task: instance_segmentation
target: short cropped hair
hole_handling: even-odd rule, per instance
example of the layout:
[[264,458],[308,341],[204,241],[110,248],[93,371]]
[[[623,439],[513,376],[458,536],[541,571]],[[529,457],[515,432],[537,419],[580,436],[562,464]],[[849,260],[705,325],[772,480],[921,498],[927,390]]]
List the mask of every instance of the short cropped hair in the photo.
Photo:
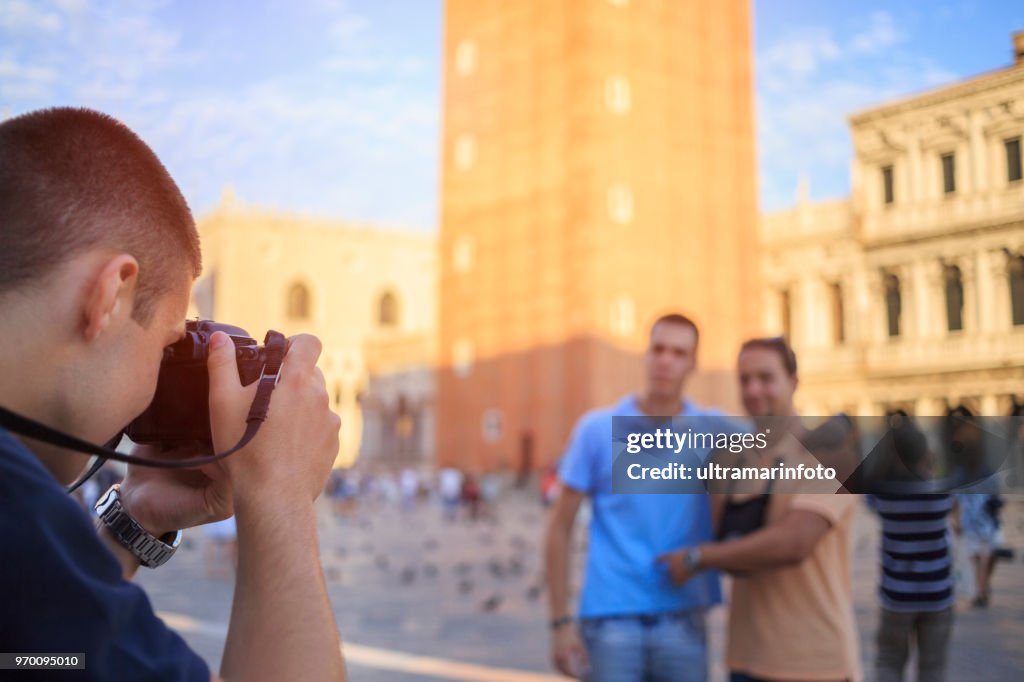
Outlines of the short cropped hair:
[[47,277],[53,270],[85,251],[104,247],[130,254],[139,262],[138,287],[133,305],[133,319],[148,325],[156,301],[177,283],[187,267],[196,278],[202,269],[199,241],[190,209],[175,182],[150,148],[126,126],[105,114],[82,108],[52,108],[28,113],[0,123],[0,295]]
[[791,377],[797,376],[797,359],[794,351],[784,337],[780,337],[759,338],[749,339],[742,344],[739,355],[741,355],[748,350],[753,349],[764,349],[772,351],[778,354],[787,373]]
[[651,334],[658,325],[663,323],[681,325],[690,327],[693,331],[695,336],[695,348],[699,340],[699,330],[696,324],[691,318],[679,313],[668,313],[657,318],[650,328]]

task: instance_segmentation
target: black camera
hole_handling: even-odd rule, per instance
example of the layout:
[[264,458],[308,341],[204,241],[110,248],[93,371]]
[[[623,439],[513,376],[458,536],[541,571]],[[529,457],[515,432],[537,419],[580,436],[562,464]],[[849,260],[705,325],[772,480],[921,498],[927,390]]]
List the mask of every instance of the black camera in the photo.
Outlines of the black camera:
[[209,407],[209,382],[207,363],[210,340],[215,331],[227,333],[234,343],[240,379],[243,385],[249,385],[260,378],[267,357],[265,347],[260,345],[244,329],[208,320],[191,320],[186,323],[186,337],[165,349],[159,373],[156,391],[150,406],[126,428],[125,434],[136,443],[174,447],[198,443],[206,446],[212,453]]

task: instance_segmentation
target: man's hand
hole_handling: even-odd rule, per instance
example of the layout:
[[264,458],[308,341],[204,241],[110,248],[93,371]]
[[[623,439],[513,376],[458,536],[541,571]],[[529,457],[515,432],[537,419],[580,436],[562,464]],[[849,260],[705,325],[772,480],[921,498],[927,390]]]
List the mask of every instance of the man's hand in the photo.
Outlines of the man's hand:
[[[158,537],[165,533],[225,519],[233,514],[232,478],[229,473],[234,460],[258,459],[255,463],[236,463],[239,478],[247,481],[253,478],[251,468],[266,464],[267,455],[249,459],[246,454],[257,445],[279,445],[278,453],[294,453],[294,458],[278,457],[288,462],[270,462],[271,471],[284,466],[286,483],[298,478],[297,485],[311,491],[314,498],[320,490],[336,454],[339,420],[329,409],[323,376],[315,364],[320,351],[319,340],[305,335],[290,339],[281,380],[271,396],[270,418],[263,425],[251,445],[224,460],[193,470],[172,470],[130,465],[122,490],[122,501],[127,511],[151,534]],[[215,450],[219,452],[234,446],[244,431],[246,417],[256,391],[256,383],[242,388],[238,375],[234,347],[227,335],[214,334],[209,360],[211,418]],[[149,457],[178,459],[206,454],[186,449],[161,452],[152,447],[141,446],[135,453]],[[274,425],[291,423],[286,435]],[[282,483],[275,475],[269,474],[262,480]],[[263,432],[276,429],[269,440]],[[313,476],[311,481],[303,483],[302,476]]]
[[[268,416],[255,437],[246,447],[219,463],[227,474],[236,504],[243,499],[267,501],[268,494],[281,501],[303,498],[312,501],[320,494],[338,452],[340,419],[330,408],[325,380],[316,363],[321,351],[320,341],[312,335],[300,335],[290,338],[277,385],[272,394]],[[235,445],[244,432],[246,418],[256,390],[256,382],[244,388],[240,383],[233,344],[227,335],[217,331],[212,337],[209,361],[211,426],[215,451],[222,451]]]
[[[345,680],[345,674],[335,619],[326,590],[318,546],[314,500],[320,494],[338,452],[340,420],[331,410],[324,377],[316,365],[322,346],[314,336],[302,335],[291,338],[265,422],[249,445],[221,462],[229,480],[238,524],[239,555],[235,597],[220,672],[224,680]],[[255,388],[240,386],[233,342],[219,331],[212,336],[209,362],[211,422],[214,447],[219,451],[232,447],[242,435]]]
[[[122,503],[127,511],[151,534],[158,537],[165,533],[225,519],[234,512],[230,485],[221,463],[217,462],[198,469],[159,469],[138,465],[129,465],[121,491]],[[179,459],[207,454],[188,449],[162,452],[153,447],[140,446],[133,454],[154,458]]]
[[589,663],[585,648],[580,638],[576,627],[570,622],[555,629],[552,633],[552,662],[558,671],[567,676],[580,679],[589,671]]
[[666,566],[672,580],[675,585],[680,586],[684,584],[697,573],[688,568],[686,558],[689,548],[683,548],[678,550],[659,555],[656,559],[656,563],[662,564]]

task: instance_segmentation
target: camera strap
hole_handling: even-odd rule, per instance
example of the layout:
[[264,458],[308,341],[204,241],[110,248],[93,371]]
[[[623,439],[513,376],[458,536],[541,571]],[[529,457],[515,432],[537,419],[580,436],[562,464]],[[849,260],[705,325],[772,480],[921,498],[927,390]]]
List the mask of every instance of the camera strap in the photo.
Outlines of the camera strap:
[[266,360],[259,379],[256,393],[246,419],[246,429],[239,441],[228,450],[211,455],[178,459],[162,459],[130,455],[116,451],[110,446],[116,444],[112,441],[103,446],[97,445],[62,432],[18,414],[0,406],[0,426],[21,435],[66,449],[100,457],[67,491],[71,492],[98,470],[107,459],[132,464],[165,469],[188,469],[195,468],[222,460],[244,447],[252,440],[267,417],[272,393],[277,384],[287,347],[287,340],[280,332],[268,331],[264,345]]

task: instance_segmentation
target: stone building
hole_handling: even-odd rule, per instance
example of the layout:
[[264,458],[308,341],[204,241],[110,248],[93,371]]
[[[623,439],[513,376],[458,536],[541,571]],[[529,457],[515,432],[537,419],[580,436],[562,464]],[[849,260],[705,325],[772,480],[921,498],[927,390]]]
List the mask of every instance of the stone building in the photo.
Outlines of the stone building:
[[879,415],[898,407],[920,415],[938,415],[960,403],[984,415],[1006,415],[1024,394],[1024,186],[1021,149],[1024,138],[1024,33],[1015,34],[1013,64],[960,82],[853,114],[849,119],[854,152],[851,194],[847,200],[812,203],[802,197],[795,208],[761,217],[764,324],[772,332],[788,334],[800,358],[802,388],[798,394],[804,414],[822,414],[843,410],[852,414]]
[[193,314],[240,326],[261,341],[268,327],[289,335],[307,331],[318,336],[324,345],[320,362],[334,407],[343,419],[338,465],[351,465],[359,455],[362,464],[431,464],[433,460],[433,417],[436,322],[436,237],[431,234],[406,232],[296,215],[271,212],[239,204],[228,195],[198,223],[203,248],[204,272],[193,291]]

